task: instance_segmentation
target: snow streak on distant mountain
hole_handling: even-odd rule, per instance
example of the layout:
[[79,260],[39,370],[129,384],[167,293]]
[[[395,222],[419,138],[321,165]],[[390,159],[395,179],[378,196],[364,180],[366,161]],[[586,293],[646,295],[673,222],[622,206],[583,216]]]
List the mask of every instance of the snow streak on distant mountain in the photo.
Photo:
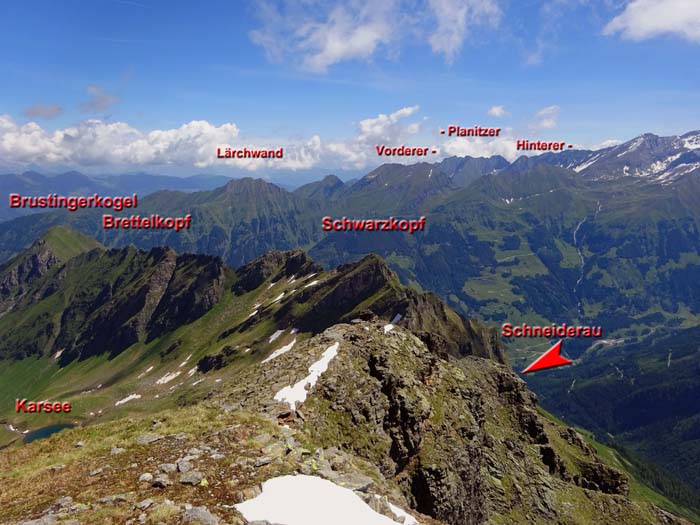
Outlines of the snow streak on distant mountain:
[[622,144],[596,151],[591,151],[576,164],[562,165],[586,176],[597,178],[610,178],[634,176],[664,183],[669,183],[700,168],[700,135],[700,131],[693,131],[681,136],[661,137],[648,133]]

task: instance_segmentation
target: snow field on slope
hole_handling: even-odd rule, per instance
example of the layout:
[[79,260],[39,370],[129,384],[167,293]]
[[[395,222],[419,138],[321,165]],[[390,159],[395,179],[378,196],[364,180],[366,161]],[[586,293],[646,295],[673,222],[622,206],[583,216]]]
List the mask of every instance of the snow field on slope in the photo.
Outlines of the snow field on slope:
[[263,483],[262,493],[255,498],[236,505],[236,509],[249,521],[265,521],[281,525],[416,525],[419,524],[398,507],[391,505],[392,512],[403,514],[397,517],[405,521],[395,521],[374,511],[358,496],[351,490],[337,485],[330,481],[314,476],[301,475],[293,476],[288,475],[271,479]]
[[328,347],[319,360],[312,364],[309,368],[309,375],[304,378],[292,386],[285,387],[275,394],[274,399],[281,402],[287,402],[292,410],[296,409],[297,403],[302,404],[306,399],[308,393],[315,385],[320,377],[327,369],[331,361],[338,354],[339,343],[337,342]]
[[276,350],[269,356],[261,362],[266,363],[287,352],[292,349],[296,342],[296,337],[292,341],[292,342]]

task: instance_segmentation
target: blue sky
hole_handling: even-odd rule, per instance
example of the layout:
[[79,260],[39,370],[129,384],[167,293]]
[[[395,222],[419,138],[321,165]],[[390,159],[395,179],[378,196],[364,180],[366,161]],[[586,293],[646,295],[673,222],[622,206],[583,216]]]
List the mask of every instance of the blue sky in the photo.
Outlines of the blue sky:
[[[373,149],[375,143],[439,146],[441,154],[514,154],[509,138],[563,140],[589,148],[609,140],[628,140],[641,133],[675,134],[700,128],[700,2],[693,0],[522,0],[381,0],[371,3],[355,1],[223,2],[163,2],[152,0],[67,0],[5,3],[0,18],[0,165],[18,170],[29,165],[50,171],[69,167],[92,171],[147,171],[182,174],[208,172],[269,174],[321,170],[367,170],[379,162]],[[286,147],[284,163],[222,163],[214,158],[216,145]],[[446,142],[437,129],[451,124],[494,125],[508,131],[502,141]]]

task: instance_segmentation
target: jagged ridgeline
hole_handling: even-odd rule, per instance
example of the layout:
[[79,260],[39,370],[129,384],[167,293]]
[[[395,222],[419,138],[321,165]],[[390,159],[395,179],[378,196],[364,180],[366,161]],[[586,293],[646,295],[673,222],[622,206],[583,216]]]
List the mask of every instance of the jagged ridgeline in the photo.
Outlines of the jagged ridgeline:
[[[82,235],[62,227],[55,227],[26,251],[0,267],[1,333],[0,355],[9,358],[60,354],[60,364],[105,353],[112,358],[138,342],[147,343],[198,319],[223,300],[226,292],[238,296],[245,295],[268,281],[324,271],[301,250],[288,252],[273,251],[236,271],[231,270],[217,257],[189,254],[179,255],[167,248],[154,248],[147,252],[133,248],[106,249]],[[396,276],[378,256],[369,256],[357,263],[344,265],[326,274],[322,285],[301,288],[290,301],[280,302],[280,308],[269,315],[277,324],[298,326],[302,332],[317,333],[337,322],[344,322],[356,317],[396,317],[445,355],[477,355],[504,360],[494,334],[477,323],[468,321],[447,307],[433,294],[414,291],[401,285]],[[245,321],[240,329],[257,322],[265,313]]]
[[[686,523],[673,514],[697,517],[642,484],[626,471],[624,458],[573,429],[565,427],[537,407],[535,397],[507,365],[496,332],[477,321],[465,319],[433,295],[401,286],[395,273],[376,255],[325,272],[301,250],[273,251],[234,271],[218,258],[175,253],[172,249],[109,249],[66,228],[55,228],[0,268],[0,394],[3,442],[12,444],[0,451],[0,508],[8,522],[75,519],[87,523],[142,521],[212,523],[285,522],[259,513],[286,507],[274,504],[274,486],[313,483],[344,494],[381,524],[457,525],[487,523],[621,523],[625,524]],[[12,411],[16,397],[68,401],[74,408],[68,421],[58,414],[25,414]],[[77,426],[36,443],[19,445],[24,432],[68,422]],[[270,505],[255,505],[256,498],[272,498]]]

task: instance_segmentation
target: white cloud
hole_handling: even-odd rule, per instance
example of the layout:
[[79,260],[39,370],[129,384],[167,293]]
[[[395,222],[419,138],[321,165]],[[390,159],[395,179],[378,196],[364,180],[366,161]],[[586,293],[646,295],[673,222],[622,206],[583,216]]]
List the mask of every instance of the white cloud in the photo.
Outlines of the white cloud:
[[89,85],[87,88],[87,92],[89,96],[88,100],[81,104],[81,110],[87,113],[97,113],[105,111],[119,102],[119,97],[108,93],[98,86],[94,85]]
[[47,119],[54,118],[62,112],[62,108],[57,105],[45,105],[42,103],[38,103],[24,110],[24,115],[30,118],[43,118]]
[[607,35],[620,34],[624,38],[636,41],[643,40],[666,34],[676,35],[692,42],[700,43],[700,1],[696,0],[633,0],[626,5],[623,12],[611,20],[604,29],[603,33]]
[[262,27],[250,32],[250,39],[263,48],[271,60],[280,62],[288,58],[296,61],[301,68],[318,73],[325,72],[331,66],[340,62],[358,59],[370,59],[381,45],[389,44],[394,36],[390,13],[395,7],[395,0],[383,0],[370,3],[356,1],[329,3],[321,3],[305,0],[296,0],[277,6],[270,2],[261,2],[257,12],[263,23]]
[[[8,115],[0,115],[0,158],[10,164],[58,165],[80,167],[96,166],[133,167],[153,165],[204,168],[223,165],[254,171],[263,168],[301,170],[316,166],[333,167],[363,167],[377,161],[375,145],[382,143],[389,145],[401,144],[420,131],[420,123],[406,120],[418,113],[419,106],[408,106],[389,114],[383,114],[359,121],[356,135],[343,141],[325,142],[317,134],[306,140],[287,140],[280,138],[241,139],[239,127],[234,123],[227,123],[217,126],[206,121],[192,121],[177,128],[144,132],[124,122],[106,122],[95,119],[86,120],[74,126],[49,132],[34,122],[20,125]],[[246,158],[221,159],[216,157],[216,149],[228,147],[235,149],[284,148],[284,158],[271,160]]]
[[535,129],[550,129],[556,127],[560,113],[560,107],[557,105],[552,105],[547,107],[546,107],[536,113],[534,122],[531,127]]
[[496,2],[492,0],[428,0],[428,5],[437,21],[437,28],[429,38],[429,42],[434,52],[445,55],[447,61],[451,62],[459,52],[468,33],[470,26],[482,24],[489,25],[496,25],[500,20],[501,12]]
[[[362,141],[383,140],[391,140],[395,138],[400,129],[397,125],[401,120],[414,114],[419,110],[419,106],[416,105],[402,108],[388,115],[380,113],[377,117],[365,119],[359,122],[359,126],[360,134],[358,139]],[[417,130],[414,126],[412,130]]]
[[541,65],[544,59],[545,50],[546,46],[546,40],[542,37],[537,37],[534,48],[531,49],[525,53],[525,64],[529,66],[537,66]]
[[17,162],[44,164],[65,164],[79,166],[110,165],[186,164],[198,167],[207,165],[207,159],[213,157],[217,146],[231,144],[240,133],[235,124],[227,124],[217,127],[205,121],[193,121],[176,129],[160,130],[144,133],[123,122],[108,123],[94,119],[84,121],[75,126],[48,132],[33,122],[20,126],[7,115],[1,115],[0,120],[0,155]]
[[[359,168],[379,160],[376,154],[375,146],[379,144],[394,145],[404,144],[420,131],[420,122],[414,122],[407,123],[403,120],[416,114],[420,110],[419,106],[415,105],[402,108],[390,114],[380,114],[376,117],[362,120],[358,123],[358,134],[353,138],[349,140],[327,144],[325,150],[336,157],[336,161],[341,160]],[[401,158],[395,161],[400,162]]]
[[300,50],[304,53],[303,66],[307,69],[314,72],[325,72],[328,67],[340,62],[353,59],[365,59],[371,57],[380,44],[388,42],[391,37],[391,27],[375,9],[367,3],[363,11],[353,16],[343,7],[337,7],[331,12],[328,20],[323,23],[309,23],[299,29],[297,34],[300,38],[299,44]]
[[597,144],[594,145],[587,149],[596,150],[603,149],[622,144],[623,141],[618,139],[606,139]]
[[497,106],[492,106],[488,111],[488,115],[499,118],[502,117],[506,116],[509,114],[506,109],[505,106],[501,105],[495,105]]
[[[376,0],[372,2],[357,0],[336,1],[293,0],[277,3],[268,0],[257,4],[256,13],[262,25],[249,34],[252,41],[264,49],[269,59],[277,62],[288,61],[300,68],[317,73],[324,73],[335,64],[355,60],[370,60],[381,52],[391,58],[396,57],[403,44],[425,41],[435,53],[444,55],[449,63],[456,57],[472,28],[482,25],[493,26],[500,21],[501,11],[496,0]],[[427,11],[433,16],[416,16]]]
[[529,152],[519,152],[516,148],[516,139],[513,135],[513,130],[507,129],[502,131],[502,136],[494,139],[478,137],[471,137],[468,139],[457,137],[453,137],[447,140],[441,149],[441,154],[445,156],[456,156],[489,157],[495,155],[500,155],[510,161],[514,160],[518,157]]

